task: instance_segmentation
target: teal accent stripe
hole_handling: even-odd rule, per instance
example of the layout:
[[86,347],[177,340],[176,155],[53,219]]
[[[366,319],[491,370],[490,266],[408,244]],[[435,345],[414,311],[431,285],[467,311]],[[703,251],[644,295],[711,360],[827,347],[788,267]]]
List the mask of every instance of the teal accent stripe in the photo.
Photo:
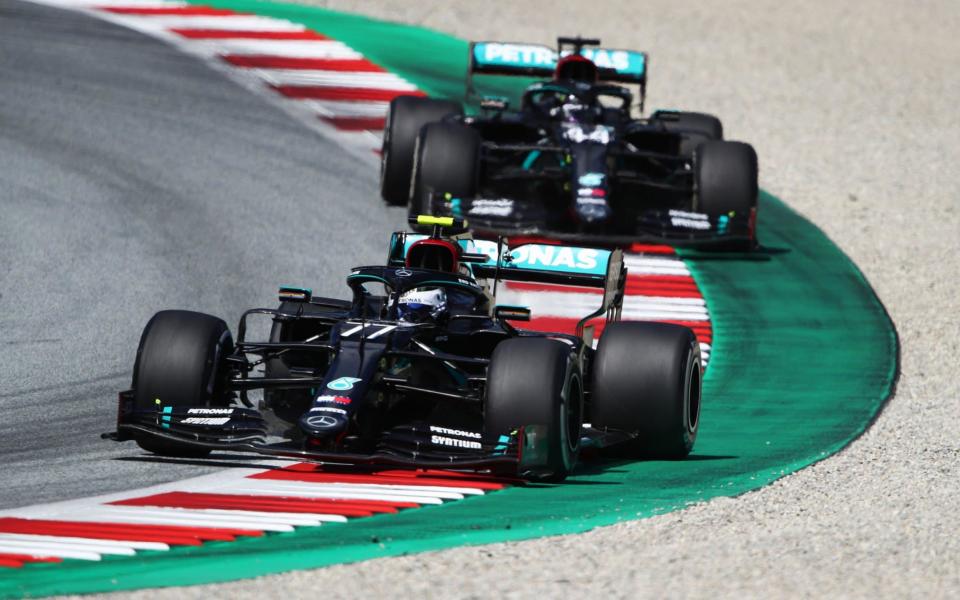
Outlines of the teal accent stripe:
[[541,153],[538,149],[530,152],[522,164],[522,168],[525,170],[529,170],[540,155]]

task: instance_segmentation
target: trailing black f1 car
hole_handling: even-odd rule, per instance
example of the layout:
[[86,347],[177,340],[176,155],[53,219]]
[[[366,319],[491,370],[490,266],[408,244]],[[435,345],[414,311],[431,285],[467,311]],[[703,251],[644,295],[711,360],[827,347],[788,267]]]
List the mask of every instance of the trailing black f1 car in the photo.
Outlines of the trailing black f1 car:
[[607,244],[657,241],[678,244],[751,248],[756,244],[755,228],[758,191],[756,153],[749,144],[723,140],[722,123],[710,114],[660,110],[645,118],[632,117],[633,93],[620,83],[639,86],[639,111],[642,115],[647,73],[647,55],[641,52],[599,48],[599,39],[559,38],[557,51],[539,45],[484,42],[470,43],[467,95],[473,94],[473,74],[544,76],[552,79],[531,85],[524,92],[519,110],[510,111],[505,98],[482,98],[479,116],[464,116],[459,102],[400,95],[391,102],[382,145],[381,196],[390,205],[409,205],[410,214],[435,214],[467,217],[479,233],[545,235],[552,238]]
[[[162,455],[202,457],[212,450],[244,451],[335,464],[467,468],[553,481],[561,480],[573,469],[581,448],[616,446],[635,457],[684,457],[691,451],[698,431],[701,370],[699,345],[689,328],[659,323],[618,322],[626,274],[620,251],[529,244],[510,249],[502,243],[476,241],[464,232],[464,222],[450,218],[418,217],[415,224],[434,229],[429,236],[397,232],[392,237],[387,265],[354,268],[346,279],[353,295],[349,301],[315,297],[305,288],[281,287],[279,309],[250,309],[241,316],[235,343],[225,322],[207,314],[175,310],[156,313],[143,330],[134,368],[132,389],[120,392],[117,431],[103,436],[119,441],[134,440],[144,449]],[[509,321],[530,319],[528,308],[495,304],[496,283],[505,279],[598,287],[599,308],[579,322],[578,335],[520,332]],[[248,316],[271,316],[272,330],[268,342],[246,340]],[[605,318],[608,324],[595,350],[588,319]],[[249,391],[264,390],[257,409]]]

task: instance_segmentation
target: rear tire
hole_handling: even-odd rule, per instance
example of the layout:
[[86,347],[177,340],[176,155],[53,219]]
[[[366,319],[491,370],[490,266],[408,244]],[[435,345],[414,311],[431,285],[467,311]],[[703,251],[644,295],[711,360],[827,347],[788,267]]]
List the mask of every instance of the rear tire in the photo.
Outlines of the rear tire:
[[659,121],[667,131],[680,133],[682,138],[680,152],[683,157],[692,157],[696,148],[704,142],[723,139],[723,129],[721,121],[716,117],[706,113],[671,111],[656,111],[650,119]]
[[[226,370],[225,357],[233,351],[233,340],[226,323],[219,318],[191,311],[170,310],[158,312],[146,325],[140,341],[133,376],[134,405],[137,410],[156,410],[162,407],[196,407],[227,406],[230,401],[225,391]],[[186,457],[201,457],[207,455],[210,451],[147,436],[136,436],[136,442],[144,450],[165,456]]]
[[451,122],[425,124],[417,140],[416,153],[408,210],[409,216],[414,218],[421,214],[433,214],[430,199],[433,192],[449,193],[458,198],[475,197],[478,187],[481,136],[469,126]]
[[484,411],[484,429],[489,434],[504,434],[524,425],[545,425],[547,429],[547,462],[545,470],[531,475],[532,479],[555,482],[562,481],[574,469],[580,448],[580,432],[582,424],[583,392],[581,372],[575,356],[568,345],[556,340],[529,337],[509,339],[500,343],[492,355],[487,378],[487,393]]
[[594,361],[593,382],[589,419],[593,427],[626,431],[637,434],[637,439],[616,448],[620,453],[631,458],[661,458],[674,459],[686,457],[694,446],[698,430],[701,398],[701,361],[699,345],[692,331],[685,327],[671,324],[651,322],[618,322],[607,326],[599,342]]
[[390,206],[405,206],[408,201],[416,140],[421,129],[426,123],[438,121],[449,115],[462,115],[462,107],[458,102],[413,96],[399,96],[391,100],[384,130],[381,154],[381,197]]

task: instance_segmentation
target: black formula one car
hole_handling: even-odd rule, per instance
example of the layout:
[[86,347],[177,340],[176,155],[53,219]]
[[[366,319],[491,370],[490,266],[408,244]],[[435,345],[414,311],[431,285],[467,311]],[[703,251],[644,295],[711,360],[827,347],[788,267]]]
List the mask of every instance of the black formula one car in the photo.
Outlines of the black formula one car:
[[[235,342],[224,320],[201,313],[173,310],[158,312],[145,327],[137,354],[131,390],[120,392],[117,431],[103,436],[117,441],[134,440],[144,449],[161,455],[201,457],[213,450],[242,451],[335,464],[471,469],[552,481],[561,480],[572,470],[582,447],[616,447],[635,457],[683,457],[691,451],[698,431],[701,371],[699,346],[688,328],[660,323],[618,322],[625,278],[621,252],[556,246],[526,245],[511,249],[500,243],[475,241],[463,232],[464,223],[450,218],[419,217],[417,225],[434,228],[430,236],[394,233],[386,266],[355,267],[346,279],[353,296],[348,301],[317,297],[304,288],[281,287],[279,308],[249,310],[241,317]],[[595,287],[601,290],[599,308],[581,321],[577,335],[520,332],[509,321],[530,319],[528,308],[496,305],[493,292],[502,279]],[[264,315],[273,319],[269,341],[247,341],[247,318]],[[606,329],[595,350],[588,318],[607,319]],[[264,390],[258,409],[250,390]]]
[[481,42],[471,43],[467,98],[473,93],[473,73],[553,77],[527,87],[518,110],[512,112],[504,98],[483,98],[479,116],[465,116],[458,102],[402,95],[391,102],[382,145],[381,196],[390,205],[409,205],[410,214],[438,214],[466,217],[478,233],[539,235],[587,243],[622,244],[647,241],[747,249],[756,245],[755,227],[758,191],[756,153],[749,144],[724,140],[720,119],[708,114],[660,110],[645,118],[632,117],[633,93],[619,82],[639,87],[639,110],[642,114],[648,61],[645,53],[598,48],[599,40],[560,37],[557,51],[539,45]]

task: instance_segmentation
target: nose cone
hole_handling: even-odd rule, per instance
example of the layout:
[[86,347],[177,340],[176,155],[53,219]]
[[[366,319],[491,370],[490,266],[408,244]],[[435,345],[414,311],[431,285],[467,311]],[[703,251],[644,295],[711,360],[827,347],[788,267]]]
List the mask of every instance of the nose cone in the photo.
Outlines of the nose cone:
[[302,416],[299,421],[300,428],[307,436],[315,438],[323,438],[335,435],[339,433],[347,426],[348,420],[347,415],[331,412],[327,412],[312,410]]

